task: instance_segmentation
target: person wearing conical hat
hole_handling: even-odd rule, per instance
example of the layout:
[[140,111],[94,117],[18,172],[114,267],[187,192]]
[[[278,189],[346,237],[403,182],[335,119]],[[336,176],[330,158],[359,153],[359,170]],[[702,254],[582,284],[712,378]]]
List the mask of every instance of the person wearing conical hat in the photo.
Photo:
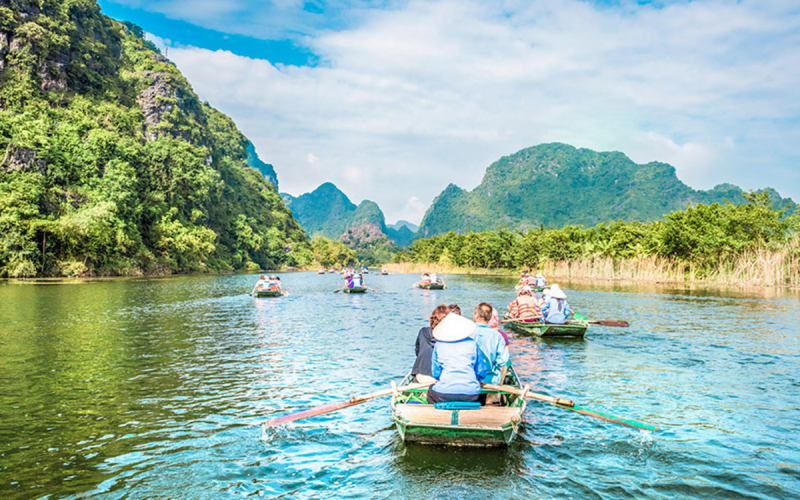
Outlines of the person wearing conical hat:
[[564,324],[569,316],[571,311],[566,299],[566,295],[557,284],[553,284],[549,289],[545,290],[544,295],[544,302],[541,311],[546,323],[557,324]]
[[484,356],[480,353],[477,343],[472,337],[477,327],[475,323],[457,314],[449,313],[433,330],[433,336],[436,341],[431,359],[432,375],[438,382],[428,389],[427,399],[429,404],[454,401],[463,402],[479,402],[481,389],[480,382],[487,375],[489,368]]

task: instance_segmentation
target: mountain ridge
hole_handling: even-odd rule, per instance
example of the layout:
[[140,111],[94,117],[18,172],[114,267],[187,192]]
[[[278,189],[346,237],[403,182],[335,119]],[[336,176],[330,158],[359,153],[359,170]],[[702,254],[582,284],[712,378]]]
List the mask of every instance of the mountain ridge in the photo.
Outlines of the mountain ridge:
[[[663,162],[635,163],[620,151],[598,152],[561,143],[547,143],[524,149],[495,161],[488,167],[480,184],[470,192],[451,183],[435,198],[420,224],[419,236],[426,237],[453,231],[460,232],[489,230],[504,227],[522,229],[541,226],[560,227],[571,224],[590,226],[619,219],[626,220],[653,221],[672,211],[685,208],[687,203],[711,203],[729,201],[738,204],[744,203],[744,191],[731,184],[719,184],[709,191],[695,190],[679,180],[674,167]],[[795,206],[793,200],[781,198],[775,190],[767,188],[777,206]]]

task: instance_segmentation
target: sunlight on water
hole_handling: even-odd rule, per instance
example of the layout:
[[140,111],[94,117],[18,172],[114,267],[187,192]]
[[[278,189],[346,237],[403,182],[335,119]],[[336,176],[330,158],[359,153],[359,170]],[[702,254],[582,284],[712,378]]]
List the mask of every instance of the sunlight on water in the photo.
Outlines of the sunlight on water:
[[387,398],[270,429],[262,425],[271,418],[386,388],[399,381],[413,365],[415,335],[437,303],[459,303],[466,314],[482,299],[502,309],[513,297],[513,281],[490,277],[449,277],[447,291],[412,290],[417,275],[368,276],[366,284],[381,291],[364,295],[332,294],[339,285],[338,275],[283,274],[289,297],[257,300],[247,295],[256,277],[238,275],[80,281],[8,282],[0,285],[0,490],[5,498],[361,498],[800,498],[800,352],[798,295],[788,293],[759,294],[684,287],[565,283],[571,306],[589,318],[631,321],[630,329],[591,327],[585,340],[510,339],[514,367],[532,391],[568,398],[587,408],[658,424],[662,431],[648,434],[530,401],[518,441],[506,449],[454,449],[404,445],[394,427]]

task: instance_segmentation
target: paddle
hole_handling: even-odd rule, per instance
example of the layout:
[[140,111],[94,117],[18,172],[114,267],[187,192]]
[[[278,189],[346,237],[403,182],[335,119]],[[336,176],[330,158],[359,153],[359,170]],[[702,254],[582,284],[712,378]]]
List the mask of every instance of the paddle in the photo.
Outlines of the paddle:
[[334,293],[338,293],[342,291],[343,289],[344,288],[340,288],[332,292]]
[[542,316],[536,316],[534,317],[518,318],[514,319],[506,320],[501,321],[500,324],[505,324],[515,322],[533,322],[530,320],[538,320],[542,318]]
[[495,391],[512,393],[521,396],[524,394],[527,398],[543,401],[551,404],[557,407],[565,409],[613,423],[641,430],[653,432],[660,430],[658,426],[651,424],[621,417],[608,413],[592,410],[577,404],[573,401],[525,391],[507,385],[481,384],[483,388]]
[[567,321],[571,323],[578,322],[587,322],[591,324],[596,324],[604,326],[615,327],[629,327],[629,323],[626,321],[600,320],[589,320],[579,313],[575,313],[574,316],[576,321]]
[[380,293],[379,291],[369,287],[364,287],[371,291],[375,292],[376,293]]
[[384,396],[390,395],[396,392],[403,392],[418,389],[424,389],[437,382],[436,381],[423,383],[412,384],[395,388],[387,389],[359,396],[353,396],[349,400],[328,404],[278,417],[271,419],[264,424],[265,427],[272,427],[304,419],[329,413],[335,411],[353,406]]

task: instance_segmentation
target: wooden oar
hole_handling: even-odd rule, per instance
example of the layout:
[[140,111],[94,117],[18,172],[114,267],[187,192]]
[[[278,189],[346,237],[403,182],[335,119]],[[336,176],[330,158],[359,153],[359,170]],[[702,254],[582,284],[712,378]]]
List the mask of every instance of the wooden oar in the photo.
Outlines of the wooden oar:
[[587,322],[591,324],[596,324],[604,326],[615,327],[629,327],[629,323],[626,321],[599,320],[589,320],[585,317],[579,313],[574,314],[575,321],[568,320],[568,323],[581,322]]
[[364,287],[367,288],[369,290],[370,290],[376,293],[381,293],[377,290],[373,289],[369,287]]
[[573,401],[530,392],[525,392],[512,386],[488,384],[480,384],[483,388],[500,392],[506,392],[516,394],[520,396],[524,394],[528,398],[543,401],[551,404],[557,407],[565,409],[613,423],[641,430],[653,432],[660,430],[658,426],[651,424],[621,417],[608,413],[592,410],[577,404]]
[[515,322],[533,322],[542,318],[542,316],[538,316],[536,317],[516,318],[517,319],[504,320],[499,323],[501,324],[505,324]]
[[437,382],[435,381],[430,382],[414,384],[378,391],[364,395],[351,397],[349,400],[328,404],[278,417],[271,419],[264,424],[265,427],[271,427],[329,413],[335,411],[353,406],[381,397],[393,394],[395,392],[403,392],[418,389],[426,388]]
[[[629,327],[629,323],[626,321],[599,320],[587,320],[585,321],[591,324],[596,324],[604,326],[615,327]],[[574,321],[569,321],[567,322],[571,323]]]
[[338,293],[342,291],[343,289],[344,288],[340,288],[332,292],[334,293]]

